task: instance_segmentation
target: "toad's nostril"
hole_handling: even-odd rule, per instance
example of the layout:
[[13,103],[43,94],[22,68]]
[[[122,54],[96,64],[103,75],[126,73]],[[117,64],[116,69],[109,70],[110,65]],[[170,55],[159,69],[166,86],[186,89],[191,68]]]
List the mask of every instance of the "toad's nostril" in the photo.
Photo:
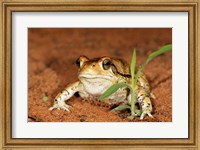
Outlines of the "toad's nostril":
[[95,64],[93,64],[92,67],[95,67]]

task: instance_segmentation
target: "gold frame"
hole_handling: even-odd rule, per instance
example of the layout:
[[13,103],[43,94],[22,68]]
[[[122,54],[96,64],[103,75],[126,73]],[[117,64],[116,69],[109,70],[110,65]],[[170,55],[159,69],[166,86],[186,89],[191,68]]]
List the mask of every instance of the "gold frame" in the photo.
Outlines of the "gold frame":
[[[200,30],[200,25],[198,21],[200,18],[199,0],[169,0],[171,1],[163,0],[143,0],[139,1],[135,0],[110,0],[108,1],[104,0],[98,3],[93,0],[85,0],[81,1],[75,0],[46,0],[42,2],[39,0],[1,0],[0,5],[1,12],[0,15],[1,19],[0,24],[0,33],[3,33],[0,37],[0,72],[2,76],[0,76],[1,89],[0,98],[0,108],[1,112],[0,115],[1,120],[0,127],[0,142],[1,144],[0,149],[24,149],[29,148],[31,149],[36,148],[41,149],[45,148],[60,149],[92,149],[96,148],[107,149],[113,148],[114,149],[133,149],[131,148],[140,149],[174,149],[200,149],[199,142],[200,144],[200,119],[197,119],[200,117],[199,88],[200,57],[199,56]],[[17,11],[151,11],[155,12],[162,11],[171,12],[186,11],[189,15],[189,138],[185,139],[15,139],[11,137],[11,132],[12,128],[11,123],[11,105],[12,107],[11,98],[11,56],[11,32],[12,34],[11,27],[12,25],[11,18],[12,13]]]

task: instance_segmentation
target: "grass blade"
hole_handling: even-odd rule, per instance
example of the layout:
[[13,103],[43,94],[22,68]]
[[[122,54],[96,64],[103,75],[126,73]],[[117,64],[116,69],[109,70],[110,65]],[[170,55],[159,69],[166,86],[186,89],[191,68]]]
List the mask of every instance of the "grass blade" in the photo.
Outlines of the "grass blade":
[[134,49],[134,50],[131,62],[131,66],[130,67],[132,80],[134,80],[135,71],[136,59],[136,49]]
[[170,45],[166,45],[162,47],[158,50],[150,54],[146,60],[141,64],[143,65],[140,65],[136,74],[135,81],[136,83],[138,78],[138,77],[142,71],[146,64],[149,64],[147,63],[151,61],[151,60],[159,55],[163,54],[171,50],[172,48],[172,44],[168,44]]
[[136,50],[135,48],[133,54],[130,67],[131,73],[131,79],[132,77],[131,85],[132,83],[131,88],[132,88],[131,93],[131,117],[129,118],[134,118],[135,110],[134,112],[135,102],[135,95],[134,97],[135,93],[134,95],[135,91],[134,93],[135,87],[135,82],[134,77],[135,79],[135,73],[136,59]]
[[115,93],[118,89],[129,85],[126,84],[124,83],[118,83],[113,85],[103,93],[99,98],[99,100],[102,100],[109,97],[111,94]]
[[137,109],[136,108],[135,113],[139,116],[141,116],[142,113],[141,110]]
[[124,104],[125,105],[120,105],[117,107],[111,110],[114,111],[127,109],[131,109],[132,108],[128,105]]
[[165,53],[171,50],[172,49],[172,45],[170,44],[168,45],[166,45],[161,48],[158,50],[154,52],[149,55],[148,60],[149,61],[161,54]]

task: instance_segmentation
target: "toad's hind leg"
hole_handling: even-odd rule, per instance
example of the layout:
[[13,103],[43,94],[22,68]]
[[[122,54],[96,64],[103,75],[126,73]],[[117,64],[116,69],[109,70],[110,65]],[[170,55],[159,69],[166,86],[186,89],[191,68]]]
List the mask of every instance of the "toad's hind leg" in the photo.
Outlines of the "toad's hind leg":
[[53,106],[50,108],[49,109],[49,110],[58,109],[63,109],[67,111],[69,111],[69,110],[71,106],[68,105],[64,102],[73,96],[74,94],[80,90],[80,82],[78,81],[76,82],[75,82],[71,84],[70,84],[61,92],[55,97]]

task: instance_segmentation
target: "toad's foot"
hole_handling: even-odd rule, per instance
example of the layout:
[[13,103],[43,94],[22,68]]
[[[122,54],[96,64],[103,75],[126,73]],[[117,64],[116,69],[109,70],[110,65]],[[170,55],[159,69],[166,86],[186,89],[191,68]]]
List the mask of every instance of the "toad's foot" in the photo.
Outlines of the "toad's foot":
[[50,108],[49,109],[49,110],[58,109],[60,110],[61,109],[68,111],[70,111],[71,106],[68,105],[64,102],[73,96],[74,94],[80,90],[80,82],[78,81],[76,82],[75,82],[71,84],[67,85],[67,86],[62,92],[58,93],[54,100],[54,105]]
[[140,118],[140,120],[144,120],[142,119],[147,115],[152,118],[154,117],[151,115],[151,111],[147,109],[148,110],[144,110],[141,115]]
[[65,110],[69,112],[70,112],[70,108],[71,108],[73,107],[64,103],[66,102],[57,102],[59,103],[54,103],[54,105],[53,106],[49,108],[49,110],[58,109],[60,110],[61,109]]

